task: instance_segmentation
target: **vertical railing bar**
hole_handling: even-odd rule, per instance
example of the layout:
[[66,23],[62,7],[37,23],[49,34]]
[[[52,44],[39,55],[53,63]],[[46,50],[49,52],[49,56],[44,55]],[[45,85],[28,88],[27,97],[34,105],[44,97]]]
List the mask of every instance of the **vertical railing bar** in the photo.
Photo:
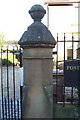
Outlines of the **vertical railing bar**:
[[6,120],[7,120],[7,102],[5,97],[5,114]]
[[[64,34],[64,77],[65,75],[65,32]],[[64,92],[63,101],[63,106],[65,106],[65,76],[64,78],[64,83],[63,88]]]
[[[80,75],[80,70],[78,70],[78,84],[77,88],[78,92],[78,104],[77,102],[78,108],[78,115],[79,113],[78,118],[79,120],[80,118],[80,78],[79,80],[80,76],[79,73]],[[78,59],[77,63],[78,61],[78,66],[80,66],[80,61]],[[79,44],[79,43],[78,42],[78,44]],[[78,57],[79,57],[79,56],[78,55]]]
[[9,118],[8,119],[10,120],[10,111],[9,98],[9,75],[8,77],[9,73],[9,69],[8,60],[8,46],[7,49],[7,91],[8,103],[8,116]]
[[[80,83],[79,79],[78,80],[78,114],[79,114],[78,118],[80,118]],[[78,69],[78,78],[79,78],[79,74],[80,71]],[[79,65],[79,60],[78,62],[78,67]]]
[[[74,58],[74,41],[73,32],[72,35],[72,61]],[[73,104],[73,86],[71,89],[71,104]]]
[[16,100],[15,95],[15,72],[14,59],[14,45],[13,48],[13,90],[14,94],[13,92],[14,96],[14,119],[16,120],[16,113],[15,102],[15,98]]
[[56,104],[57,102],[57,86],[58,82],[57,84],[58,78],[58,32],[57,34],[57,49],[56,62]]
[[[21,120],[22,120],[22,86],[20,84],[20,100],[21,112]],[[20,67],[22,67],[22,52],[20,47]]]
[[2,106],[2,114],[3,120],[4,120],[4,103],[3,90],[3,72],[2,59],[2,52],[3,50],[1,46],[1,89],[2,101],[1,100]]
[[11,120],[13,120],[13,102],[11,97]]
[[72,32],[72,61],[74,58],[74,37]]
[[22,67],[22,51],[20,47],[20,67]]
[[0,100],[0,120],[1,120],[1,98]]
[[19,120],[19,100],[17,98],[17,119]]

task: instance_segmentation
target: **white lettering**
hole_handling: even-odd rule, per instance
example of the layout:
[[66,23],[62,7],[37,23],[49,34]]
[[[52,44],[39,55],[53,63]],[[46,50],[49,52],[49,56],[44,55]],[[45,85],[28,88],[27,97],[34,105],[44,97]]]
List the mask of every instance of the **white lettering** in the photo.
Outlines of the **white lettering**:
[[80,70],[80,66],[66,66],[66,70],[70,70],[75,71],[76,70]]
[[70,68],[70,66],[66,66],[67,68],[68,71]]

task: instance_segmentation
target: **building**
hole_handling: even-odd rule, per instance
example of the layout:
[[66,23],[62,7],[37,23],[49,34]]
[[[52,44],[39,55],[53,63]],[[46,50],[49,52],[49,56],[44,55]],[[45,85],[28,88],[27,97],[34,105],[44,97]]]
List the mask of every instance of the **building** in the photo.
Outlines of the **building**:
[[[63,37],[64,32],[65,34],[66,32],[67,40],[72,40],[71,34],[73,33],[74,39],[76,41],[76,40],[80,40],[80,16],[79,18],[80,14],[80,0],[45,0],[45,4],[47,7],[47,24],[48,28],[49,28],[54,36],[55,38],[56,36],[56,34],[59,33],[59,37],[61,41],[62,40],[64,36]],[[72,44],[70,43],[69,42],[66,46],[66,59],[70,59],[72,58]],[[80,42],[75,42],[73,53],[74,51],[74,55],[73,57],[75,58],[79,57],[80,53]],[[61,53],[62,46],[63,46],[61,42],[61,45],[59,45],[59,48],[58,48]],[[60,57],[59,55],[59,58],[62,59],[62,56],[63,52]]]

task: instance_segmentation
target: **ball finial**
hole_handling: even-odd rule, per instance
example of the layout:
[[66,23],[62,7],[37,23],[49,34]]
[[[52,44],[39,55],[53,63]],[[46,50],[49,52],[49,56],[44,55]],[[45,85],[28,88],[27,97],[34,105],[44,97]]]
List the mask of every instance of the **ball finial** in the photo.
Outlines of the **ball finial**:
[[41,20],[44,16],[46,12],[46,11],[41,5],[37,4],[33,6],[32,6],[30,10],[29,9],[29,13],[34,21],[41,21]]

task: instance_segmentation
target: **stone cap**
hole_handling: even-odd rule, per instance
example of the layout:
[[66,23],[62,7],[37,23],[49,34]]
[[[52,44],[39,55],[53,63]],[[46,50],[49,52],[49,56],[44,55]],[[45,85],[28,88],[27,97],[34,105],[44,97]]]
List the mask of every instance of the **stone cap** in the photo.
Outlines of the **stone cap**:
[[41,20],[44,16],[44,15],[46,12],[44,8],[42,6],[37,4],[37,5],[32,6],[32,7],[29,11],[29,12],[31,16],[33,20],[34,18],[34,22],[28,27],[27,31],[24,32],[18,43],[19,43],[22,48],[31,47],[53,47],[51,48],[55,47],[56,42],[50,31],[48,29],[41,21]]

